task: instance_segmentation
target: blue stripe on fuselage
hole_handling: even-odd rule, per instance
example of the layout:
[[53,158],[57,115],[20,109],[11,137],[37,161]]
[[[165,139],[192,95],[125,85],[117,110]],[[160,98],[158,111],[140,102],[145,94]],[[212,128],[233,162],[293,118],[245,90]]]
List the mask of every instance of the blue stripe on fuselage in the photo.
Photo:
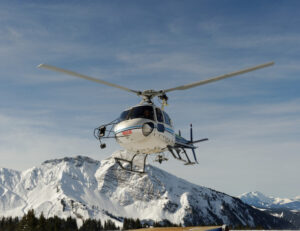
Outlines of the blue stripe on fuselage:
[[169,128],[165,127],[165,130],[171,134],[173,135],[174,134],[174,130],[173,130]]
[[189,141],[182,137],[176,134],[176,138],[175,136],[176,142],[180,143],[187,144]]

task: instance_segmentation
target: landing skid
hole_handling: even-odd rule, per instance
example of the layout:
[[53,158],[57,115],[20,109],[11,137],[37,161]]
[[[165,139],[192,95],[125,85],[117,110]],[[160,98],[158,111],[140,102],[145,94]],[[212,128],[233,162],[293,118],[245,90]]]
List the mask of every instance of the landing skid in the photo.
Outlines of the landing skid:
[[[184,162],[184,165],[193,165],[197,163],[198,163],[195,158],[195,160],[196,161],[191,161],[185,149],[186,148],[174,148],[170,146],[169,145],[168,150],[172,155],[174,158],[180,161]],[[182,158],[181,154],[184,154],[185,158]],[[193,156],[195,157],[195,155]]]
[[[134,154],[131,160],[125,159],[118,157],[114,157],[116,161],[123,170],[126,170],[131,172],[140,173],[145,173],[146,160],[148,156],[148,154]],[[141,165],[138,165],[138,163],[141,163]]]

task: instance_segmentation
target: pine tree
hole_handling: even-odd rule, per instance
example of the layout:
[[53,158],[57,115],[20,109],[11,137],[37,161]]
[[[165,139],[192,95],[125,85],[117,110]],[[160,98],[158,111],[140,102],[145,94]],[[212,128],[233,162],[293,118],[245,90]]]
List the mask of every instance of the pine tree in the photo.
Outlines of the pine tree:
[[18,226],[17,230],[28,231],[34,231],[36,230],[38,221],[36,217],[35,216],[33,208],[32,210],[30,210],[25,214],[21,220],[19,225]]
[[78,230],[77,224],[75,219],[74,219],[70,216],[69,216],[66,221],[65,224],[66,225],[65,230],[67,231],[71,231]]
[[109,220],[107,220],[106,222],[105,220],[104,226],[104,230],[119,230],[119,229],[115,224],[113,221]]
[[142,228],[142,225],[139,219],[137,217],[137,220],[135,222],[135,229],[139,229]]
[[56,231],[60,231],[62,226],[62,221],[58,216],[54,216],[53,221],[53,227],[54,225],[53,230]]
[[97,224],[97,229],[99,230],[103,230],[103,227],[100,219],[99,221],[98,219]]
[[83,224],[79,230],[82,231],[98,231],[99,229],[98,224],[97,226],[97,221],[92,219],[88,219],[86,220],[85,220]]
[[125,230],[129,229],[128,225],[130,225],[128,223],[128,219],[126,218],[124,218],[123,223],[123,229]]
[[0,230],[4,230],[5,223],[5,219],[3,216],[0,222]]
[[38,220],[37,227],[37,231],[43,231],[47,230],[46,227],[47,227],[47,223],[46,219],[43,214],[42,212]]
[[8,217],[8,218],[3,217],[0,222],[0,230],[3,231],[1,230],[10,231],[15,231],[17,228],[19,223],[19,219],[17,218]]

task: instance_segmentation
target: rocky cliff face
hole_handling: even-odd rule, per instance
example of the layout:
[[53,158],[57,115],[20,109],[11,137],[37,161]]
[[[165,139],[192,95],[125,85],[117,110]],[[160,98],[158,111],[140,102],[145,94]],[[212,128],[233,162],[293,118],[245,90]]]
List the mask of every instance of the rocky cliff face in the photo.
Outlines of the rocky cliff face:
[[214,225],[227,224],[235,226],[241,225],[258,226],[269,228],[286,228],[291,227],[289,223],[279,218],[275,218],[269,215],[243,203],[240,199],[200,186],[190,183],[153,166],[147,166],[145,174],[129,172],[121,169],[112,157],[100,162],[86,157],[79,156],[75,158],[65,158],[46,161],[40,166],[21,172],[5,169],[0,169],[0,216],[21,216],[30,209],[34,209],[37,215],[43,212],[46,217],[57,215],[65,218],[69,216],[76,217],[80,225],[82,219],[91,218],[105,220],[110,219],[121,225],[124,217],[137,218],[146,222],[168,220],[173,223],[181,223],[185,225]]

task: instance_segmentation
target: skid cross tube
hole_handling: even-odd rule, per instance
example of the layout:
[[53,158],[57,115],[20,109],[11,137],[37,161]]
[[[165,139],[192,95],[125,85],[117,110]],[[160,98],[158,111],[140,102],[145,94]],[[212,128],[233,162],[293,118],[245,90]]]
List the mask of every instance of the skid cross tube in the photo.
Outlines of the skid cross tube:
[[[133,167],[134,167],[134,160],[138,155],[142,155],[140,154],[136,154],[134,155],[133,156],[131,160],[129,160],[117,157],[115,157],[115,159],[119,165],[123,170],[126,170],[131,172],[140,173],[145,173],[146,160],[148,156],[148,154],[141,154],[146,156],[144,156],[142,171],[135,170]],[[121,162],[122,161],[128,163],[130,165],[129,168],[124,167]]]

